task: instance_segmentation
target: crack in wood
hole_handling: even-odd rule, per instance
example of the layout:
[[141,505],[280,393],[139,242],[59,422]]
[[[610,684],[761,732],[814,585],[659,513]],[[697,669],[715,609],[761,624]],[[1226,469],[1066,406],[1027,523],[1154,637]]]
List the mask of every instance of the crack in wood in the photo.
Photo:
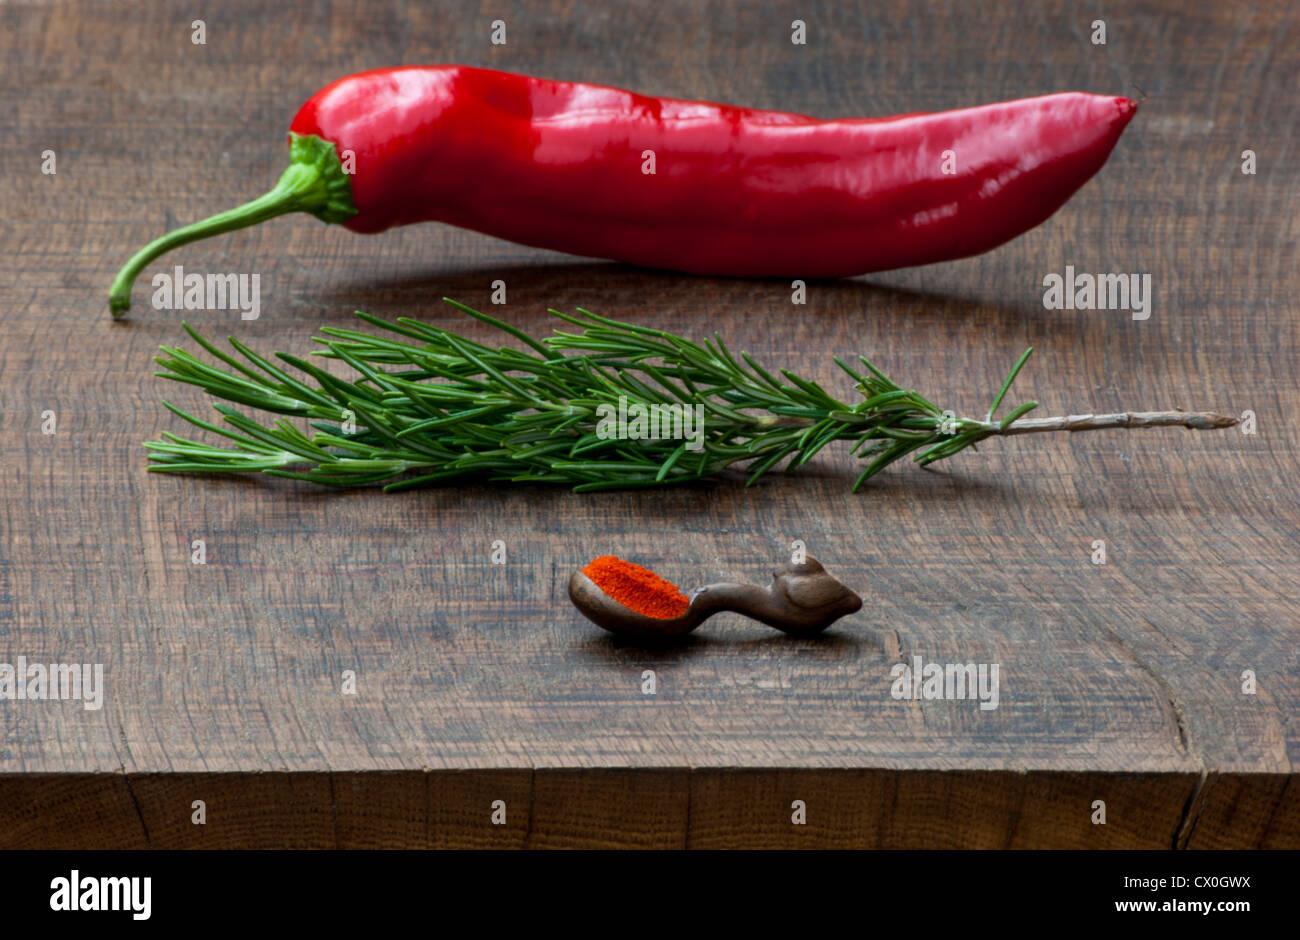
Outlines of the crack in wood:
[[128,794],[130,798],[140,824],[146,846],[147,847],[151,845],[151,839],[149,829],[144,816],[140,802],[131,783],[130,775],[124,772],[123,775],[123,781]]

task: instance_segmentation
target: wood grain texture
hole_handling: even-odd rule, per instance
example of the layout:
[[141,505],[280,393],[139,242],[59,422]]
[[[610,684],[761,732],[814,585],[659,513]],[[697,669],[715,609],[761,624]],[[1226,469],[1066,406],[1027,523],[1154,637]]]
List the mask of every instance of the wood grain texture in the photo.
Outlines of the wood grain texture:
[[[912,770],[589,770],[290,773],[17,774],[0,777],[0,812],[6,849],[128,848],[183,849],[375,849],[633,848],[644,849],[1145,849],[1283,848],[1295,846],[1297,809],[1293,776],[1256,774],[1214,775],[1205,786],[1195,774],[1155,773],[1142,774]],[[1093,824],[1093,803],[1106,802],[1106,825]],[[204,819],[194,818],[201,801]]]
[[[0,844],[290,846],[874,845],[1296,847],[1300,842],[1294,767],[1300,755],[1297,581],[1297,242],[1300,15],[1293,4],[1131,3],[1099,11],[1088,4],[802,3],[810,44],[790,44],[785,4],[266,4],[237,0],[204,11],[178,2],[0,4],[0,257],[0,661],[99,662],[107,669],[105,706],[0,701]],[[809,286],[807,306],[792,307],[788,283],[675,276],[536,251],[433,224],[362,238],[302,216],[184,248],[159,268],[261,274],[263,314],[254,322],[220,310],[184,314],[212,336],[231,332],[260,350],[304,351],[321,325],[350,325],[352,309],[416,317],[486,337],[437,298],[488,307],[491,281],[506,281],[509,303],[492,311],[531,331],[548,329],[547,307],[593,311],[727,342],[850,394],[829,358],[865,353],[895,378],[960,411],[978,413],[1024,346],[1038,349],[1012,395],[1050,414],[1174,408],[1256,412],[1260,432],[1120,431],[993,441],[932,471],[896,467],[853,495],[854,460],[829,449],[804,471],[745,489],[734,479],[674,491],[599,495],[476,486],[398,494],[324,491],[288,481],[186,479],[147,474],[141,442],[181,428],[159,402],[206,412],[201,395],[150,376],[157,346],[188,343],[177,312],[152,310],[141,285],[129,321],[109,321],[106,287],[131,250],[166,230],[262,193],[281,172],[285,128],[301,101],[328,81],[364,67],[444,60],[823,116],[933,110],[1071,89],[1149,95],[1103,171],[1042,227],[977,259]],[[817,640],[794,640],[724,614],[679,647],[657,651],[611,640],[568,605],[567,576],[598,554],[620,554],[683,584],[764,580],[797,539],[867,604]],[[1081,272],[1150,272],[1156,301],[1145,322],[1115,311],[1044,311],[1041,278],[1069,264]],[[889,667],[916,654],[931,662],[1000,663],[1001,707],[891,699]],[[507,827],[484,827],[481,808],[499,793],[511,808]],[[196,789],[212,793],[202,835],[188,821]],[[807,827],[788,825],[794,798],[811,805]],[[1089,824],[1091,800],[1108,800],[1108,826]],[[190,20],[207,17],[207,46],[190,43]],[[1107,45],[1089,43],[1090,21],[1106,17]],[[507,46],[487,41],[495,18],[508,22]],[[206,541],[207,565],[189,563],[191,540]],[[339,694],[344,670],[357,671],[358,695]],[[1258,153],[1258,175],[1239,172],[1244,149]],[[1108,564],[1089,563],[1094,539],[1107,541]],[[40,173],[42,150],[57,152],[57,175]],[[643,670],[657,672],[658,695],[641,694]],[[506,542],[508,564],[489,563],[495,539]],[[57,434],[40,433],[44,410],[57,413]],[[1241,694],[1246,669],[1258,674],[1258,694]]]

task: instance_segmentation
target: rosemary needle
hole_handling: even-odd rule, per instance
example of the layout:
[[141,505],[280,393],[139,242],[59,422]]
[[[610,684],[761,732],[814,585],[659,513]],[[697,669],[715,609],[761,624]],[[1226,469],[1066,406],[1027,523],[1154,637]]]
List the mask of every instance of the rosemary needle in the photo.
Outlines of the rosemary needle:
[[[348,381],[302,358],[278,352],[275,358],[304,377],[298,378],[231,338],[237,356],[222,351],[185,323],[186,332],[220,365],[211,365],[178,348],[162,346],[157,376],[197,386],[215,398],[264,413],[306,419],[315,433],[309,436],[285,418],[263,422],[219,401],[213,403],[225,426],[200,419],[165,401],[166,408],[195,426],[224,438],[235,446],[220,447],[169,434],[148,444],[151,471],[178,473],[264,473],[339,487],[383,483],[388,490],[457,482],[558,483],[589,491],[679,484],[716,475],[732,464],[745,463],[749,486],[784,460],[786,470],[802,465],[834,440],[850,441],[865,465],[853,489],[905,455],[925,467],[990,437],[1039,432],[1168,426],[1203,429],[1232,427],[1238,419],[1218,414],[1169,411],[1025,418],[1038,404],[1030,401],[997,418],[999,407],[1033,348],[1020,357],[997,392],[985,419],[957,417],[895,383],[863,357],[861,372],[837,358],[834,362],[853,379],[861,399],[850,405],[788,370],[768,371],[747,354],[733,355],[718,335],[701,345],[675,334],[601,317],[580,308],[574,315],[550,310],[568,326],[539,339],[487,314],[447,301],[527,348],[491,347],[407,317],[391,322],[359,312],[362,321],[397,338],[326,326],[312,355],[340,360],[357,374]],[[640,433],[635,422],[613,425],[608,417],[651,414],[678,419],[670,434]]]

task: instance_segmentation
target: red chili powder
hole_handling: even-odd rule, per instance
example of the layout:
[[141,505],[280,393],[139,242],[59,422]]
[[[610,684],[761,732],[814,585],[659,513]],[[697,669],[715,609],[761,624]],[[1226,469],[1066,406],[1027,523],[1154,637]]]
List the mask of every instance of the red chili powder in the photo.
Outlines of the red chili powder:
[[671,619],[686,613],[690,600],[674,585],[644,567],[608,555],[596,558],[581,571],[610,597],[628,608],[645,616],[662,619]]

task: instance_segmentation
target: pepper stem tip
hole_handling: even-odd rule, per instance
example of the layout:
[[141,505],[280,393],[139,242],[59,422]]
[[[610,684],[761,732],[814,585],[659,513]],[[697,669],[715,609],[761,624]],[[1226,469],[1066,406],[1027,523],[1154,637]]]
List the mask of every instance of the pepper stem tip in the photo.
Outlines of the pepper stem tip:
[[170,250],[195,241],[258,224],[280,215],[300,211],[308,212],[327,222],[341,222],[357,213],[351,194],[351,184],[332,143],[314,135],[290,134],[291,162],[274,188],[264,195],[240,206],[170,232],[151,242],[135,254],[119,271],[110,289],[109,307],[114,319],[121,318],[130,307],[131,290],[135,281],[149,264]]

